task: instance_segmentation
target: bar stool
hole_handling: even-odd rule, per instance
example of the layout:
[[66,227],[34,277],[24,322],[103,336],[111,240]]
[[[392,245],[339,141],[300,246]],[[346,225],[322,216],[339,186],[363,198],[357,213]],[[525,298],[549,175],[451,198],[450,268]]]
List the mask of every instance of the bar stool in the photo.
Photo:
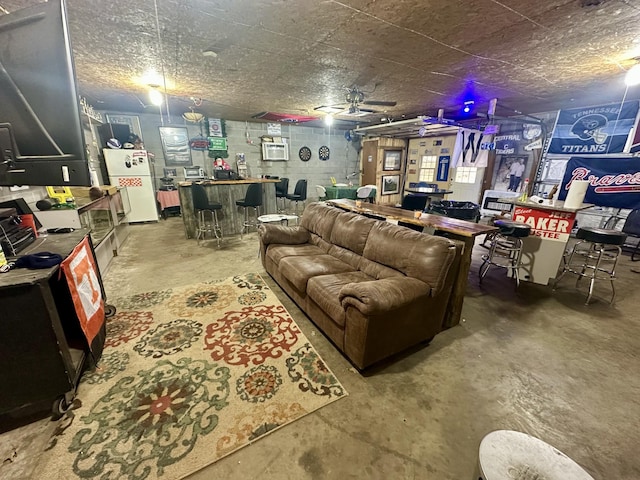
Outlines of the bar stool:
[[[275,184],[276,198],[276,204],[278,213],[284,213],[286,210],[286,200],[288,192],[289,178],[280,178],[279,182]],[[278,203],[278,199],[282,199],[282,207],[281,209]]]
[[[201,185],[197,184],[192,184],[191,189],[194,209],[197,213],[197,219],[196,240],[199,241],[201,234],[204,239],[207,233],[211,233],[215,236],[219,248],[221,245],[221,241],[223,237],[222,230],[218,222],[217,211],[222,209],[222,205],[218,203],[210,201],[207,196],[205,188]],[[211,222],[207,222],[205,212],[211,213]]]
[[[252,227],[257,228],[258,223],[257,219],[260,215],[260,208],[262,205],[262,185],[259,183],[253,183],[249,185],[243,200],[237,200],[235,205],[244,208],[244,220],[240,234],[241,240],[245,229]],[[253,208],[255,212],[255,220],[249,220],[248,208]]]
[[494,234],[490,240],[489,253],[482,256],[483,261],[479,270],[479,279],[481,283],[491,265],[511,270],[511,276],[516,278],[516,287],[518,287],[520,282],[519,277],[519,269],[521,264],[522,248],[523,243],[521,239],[530,235],[531,227],[527,224],[508,220],[500,219],[494,221],[494,226],[498,227],[499,231]]
[[307,180],[301,179],[296,182],[296,185],[294,189],[294,193],[287,195],[287,199],[291,201],[295,202],[295,215],[298,215],[298,202],[304,202],[307,198]]
[[612,294],[610,303],[613,304],[616,294],[614,285],[615,271],[619,257],[622,251],[621,247],[626,240],[627,235],[621,231],[588,227],[583,227],[578,229],[575,237],[579,240],[564,257],[564,265],[562,271],[555,281],[553,289],[555,290],[559,282],[567,272],[577,275],[576,288],[583,277],[591,279],[585,305],[588,305],[593,292],[596,279],[607,279],[611,282]]

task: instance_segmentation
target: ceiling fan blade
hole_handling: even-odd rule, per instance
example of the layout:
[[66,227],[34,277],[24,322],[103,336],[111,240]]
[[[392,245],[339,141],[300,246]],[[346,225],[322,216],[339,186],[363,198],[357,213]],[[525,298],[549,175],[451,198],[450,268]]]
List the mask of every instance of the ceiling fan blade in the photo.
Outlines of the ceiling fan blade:
[[361,102],[366,105],[389,106],[396,106],[398,102],[392,101],[384,101],[368,100],[363,101],[365,102]]

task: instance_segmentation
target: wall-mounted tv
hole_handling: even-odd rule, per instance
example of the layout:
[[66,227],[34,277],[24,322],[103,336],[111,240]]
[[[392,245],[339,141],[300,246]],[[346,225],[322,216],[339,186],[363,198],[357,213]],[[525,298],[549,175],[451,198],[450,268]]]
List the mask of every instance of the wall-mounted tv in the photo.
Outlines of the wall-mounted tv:
[[0,185],[90,185],[88,161],[80,114],[80,107],[64,0],[53,0],[0,16]]

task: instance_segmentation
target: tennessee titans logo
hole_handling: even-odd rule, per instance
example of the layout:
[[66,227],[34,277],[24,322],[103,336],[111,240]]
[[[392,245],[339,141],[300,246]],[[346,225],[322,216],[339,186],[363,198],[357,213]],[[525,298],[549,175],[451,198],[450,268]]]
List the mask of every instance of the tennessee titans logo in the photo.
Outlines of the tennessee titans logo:
[[586,115],[577,120],[571,127],[571,134],[585,141],[592,140],[597,144],[603,144],[609,135],[602,130],[607,125],[608,121],[604,115],[596,114],[589,114],[591,115]]

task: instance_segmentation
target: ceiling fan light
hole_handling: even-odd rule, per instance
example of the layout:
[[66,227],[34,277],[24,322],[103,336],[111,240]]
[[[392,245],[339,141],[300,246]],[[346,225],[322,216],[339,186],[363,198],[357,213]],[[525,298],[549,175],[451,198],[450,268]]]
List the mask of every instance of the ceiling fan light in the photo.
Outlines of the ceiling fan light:
[[190,112],[184,112],[182,115],[185,120],[190,121],[188,122],[198,123],[202,121],[204,117],[204,115],[198,112],[188,111]]
[[331,126],[333,123],[334,119],[333,115],[329,114],[324,117],[324,122],[326,126]]

